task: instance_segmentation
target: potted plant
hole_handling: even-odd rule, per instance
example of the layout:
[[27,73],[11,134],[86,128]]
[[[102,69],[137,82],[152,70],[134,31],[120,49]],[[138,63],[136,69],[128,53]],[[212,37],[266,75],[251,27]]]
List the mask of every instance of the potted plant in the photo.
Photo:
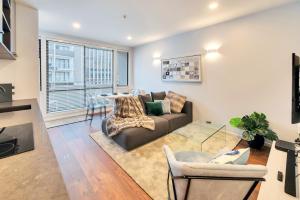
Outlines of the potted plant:
[[230,121],[231,126],[244,130],[242,136],[243,139],[247,141],[250,147],[256,149],[260,149],[264,146],[265,138],[272,141],[278,139],[278,138],[277,134],[270,129],[269,128],[269,123],[266,118],[266,114],[260,113],[255,112],[250,115],[246,115],[241,118],[239,117],[232,118]]

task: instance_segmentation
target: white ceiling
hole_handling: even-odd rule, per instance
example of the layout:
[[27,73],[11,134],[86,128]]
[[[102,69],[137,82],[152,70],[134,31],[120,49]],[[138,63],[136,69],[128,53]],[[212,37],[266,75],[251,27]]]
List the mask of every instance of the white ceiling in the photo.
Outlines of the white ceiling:
[[[213,11],[208,8],[209,3],[213,0],[16,0],[25,3],[39,10],[39,22],[40,30],[50,32],[97,40],[129,46],[134,46],[164,38],[176,34],[196,29],[253,13],[286,4],[297,0],[215,0],[219,3],[219,7]],[[80,30],[76,30],[71,26],[74,21],[80,22],[81,26]],[[129,34],[134,38],[130,41],[126,40]],[[123,14],[127,14],[127,19],[123,20]]]

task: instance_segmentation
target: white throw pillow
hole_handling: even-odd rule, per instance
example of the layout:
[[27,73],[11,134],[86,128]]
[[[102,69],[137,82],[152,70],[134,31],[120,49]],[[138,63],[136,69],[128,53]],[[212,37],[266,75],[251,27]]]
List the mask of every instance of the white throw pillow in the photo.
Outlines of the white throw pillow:
[[247,164],[248,158],[249,160],[250,152],[250,148],[247,148],[243,149],[238,149],[239,153],[235,155],[226,155],[226,153],[216,157],[217,158],[212,159],[209,163],[222,164],[234,164],[243,165]]
[[165,100],[167,99],[163,100],[154,100],[154,102],[161,102],[162,106],[163,113],[166,114],[170,114],[171,112],[171,104],[170,100]]

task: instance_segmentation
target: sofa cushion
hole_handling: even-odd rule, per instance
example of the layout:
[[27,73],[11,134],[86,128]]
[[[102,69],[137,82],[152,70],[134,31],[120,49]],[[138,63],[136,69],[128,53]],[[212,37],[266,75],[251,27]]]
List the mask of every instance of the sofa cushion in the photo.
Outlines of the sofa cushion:
[[163,114],[171,114],[171,112],[170,101],[166,99],[164,100],[154,100],[154,102],[161,102],[162,106]]
[[143,95],[138,95],[140,101],[142,105],[142,107],[144,111],[145,114],[147,114],[146,105],[145,107],[146,102],[152,102],[152,98],[151,98],[150,94],[145,94]]
[[158,138],[167,134],[168,133],[169,125],[167,120],[163,118],[155,116],[149,116],[154,120],[155,124],[155,130],[151,131],[151,130],[140,127],[129,128],[122,130],[119,134],[112,137],[112,139],[126,150],[130,150],[150,142]]
[[151,92],[151,96],[153,101],[156,100],[164,100],[166,96],[166,92],[164,91],[160,92]]
[[166,99],[169,99],[171,103],[171,111],[175,113],[180,113],[182,110],[184,106],[186,99],[186,97],[171,91],[170,90],[166,96]]
[[183,113],[174,113],[170,114],[165,114],[159,117],[165,118],[164,119],[168,120],[169,124],[169,132],[171,132],[181,127],[187,125],[185,124],[189,123],[189,119],[187,114]]
[[158,116],[163,114],[163,112],[162,103],[160,102],[146,102],[146,106],[147,114],[150,115]]

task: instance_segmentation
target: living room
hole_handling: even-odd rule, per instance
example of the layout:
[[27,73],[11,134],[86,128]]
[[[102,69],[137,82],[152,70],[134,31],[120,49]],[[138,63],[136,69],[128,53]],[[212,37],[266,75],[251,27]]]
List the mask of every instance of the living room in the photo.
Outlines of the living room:
[[0,25],[0,170],[0,199],[261,199],[299,199],[299,188],[298,180],[299,169],[295,167],[298,162],[300,107],[299,93],[300,43],[299,31],[300,3],[296,0],[268,0],[244,1],[240,0],[166,1],[103,0],[75,1],[1,0],[2,18]]

